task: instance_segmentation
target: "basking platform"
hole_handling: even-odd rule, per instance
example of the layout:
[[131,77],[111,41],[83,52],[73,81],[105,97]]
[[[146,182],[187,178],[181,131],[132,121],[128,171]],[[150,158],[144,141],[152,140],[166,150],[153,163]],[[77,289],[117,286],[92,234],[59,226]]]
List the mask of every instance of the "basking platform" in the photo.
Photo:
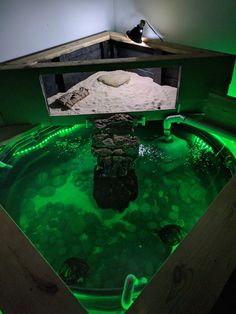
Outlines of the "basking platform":
[[[0,66],[0,79],[3,101],[1,107],[1,115],[6,123],[27,123],[70,124],[92,120],[99,116],[117,112],[123,112],[130,113],[138,119],[159,120],[170,114],[179,113],[203,113],[208,105],[209,94],[213,93],[225,97],[227,93],[232,74],[235,56],[156,40],[144,39],[143,43],[136,44],[122,34],[111,32],[104,32],[3,63]],[[101,76],[109,74],[111,80],[118,79],[118,85],[114,87],[102,81]],[[126,74],[127,81],[121,82],[118,74]],[[14,90],[15,100],[10,96],[13,89]]]

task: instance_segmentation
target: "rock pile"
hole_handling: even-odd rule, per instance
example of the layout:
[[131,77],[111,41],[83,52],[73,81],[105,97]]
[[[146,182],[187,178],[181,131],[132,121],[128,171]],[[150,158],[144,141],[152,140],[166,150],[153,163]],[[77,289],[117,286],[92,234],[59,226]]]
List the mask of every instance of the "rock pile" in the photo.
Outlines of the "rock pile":
[[138,155],[139,144],[138,139],[134,134],[133,123],[134,122],[132,117],[126,114],[115,114],[106,119],[101,119],[95,120],[95,132],[92,141],[92,154],[97,157],[97,164],[94,173],[94,197],[99,207],[104,208],[111,208],[122,211],[128,206],[130,201],[135,200],[138,192],[137,179],[134,169],[134,162]]

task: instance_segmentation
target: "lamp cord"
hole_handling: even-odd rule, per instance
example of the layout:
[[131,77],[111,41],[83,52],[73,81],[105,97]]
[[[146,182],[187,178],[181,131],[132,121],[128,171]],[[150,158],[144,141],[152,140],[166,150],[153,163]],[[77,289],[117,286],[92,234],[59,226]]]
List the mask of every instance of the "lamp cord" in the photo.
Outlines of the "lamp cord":
[[160,36],[150,24],[147,20],[145,20],[148,25],[151,29],[158,37],[161,41],[164,41]]

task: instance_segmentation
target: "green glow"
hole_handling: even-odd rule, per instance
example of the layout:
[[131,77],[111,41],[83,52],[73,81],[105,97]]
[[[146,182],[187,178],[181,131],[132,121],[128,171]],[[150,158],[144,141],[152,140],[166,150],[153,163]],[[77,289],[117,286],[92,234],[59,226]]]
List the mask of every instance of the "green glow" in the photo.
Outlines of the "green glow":
[[236,158],[236,141],[231,140],[222,136],[220,136],[216,134],[211,132],[212,133],[208,132],[213,136],[220,142],[229,149],[235,158]]
[[228,96],[235,97],[236,97],[236,60],[235,63],[232,79],[230,86],[229,84]]
[[0,309],[0,314],[4,314],[3,313]]
[[[141,293],[141,288],[146,285],[170,254],[170,248],[165,246],[161,241],[158,235],[158,230],[168,224],[176,224],[185,228],[188,233],[203,214],[211,201],[220,192],[216,189],[214,178],[215,172],[202,172],[202,176],[197,177],[195,171],[189,162],[184,165],[179,165],[179,151],[183,151],[182,146],[167,145],[168,152],[175,157],[162,168],[165,158],[158,146],[152,128],[149,136],[140,136],[140,156],[137,160],[136,167],[137,176],[140,177],[138,198],[121,214],[109,209],[104,211],[98,208],[92,196],[93,192],[93,176],[96,160],[91,153],[91,143],[90,130],[80,130],[81,124],[55,131],[38,144],[27,149],[19,149],[14,156],[19,156],[46,146],[49,153],[46,158],[38,156],[39,166],[32,172],[22,171],[23,175],[18,182],[9,185],[9,193],[0,194],[0,202],[4,201],[5,194],[9,196],[7,210],[14,210],[17,201],[20,215],[15,220],[56,272],[60,273],[61,266],[65,260],[71,257],[78,257],[86,260],[90,268],[89,274],[85,281],[77,283],[81,288],[96,289],[109,289],[120,288],[115,295],[96,295],[96,290],[93,295],[75,292],[75,296],[91,314],[125,313],[121,308],[121,289],[127,274],[132,273],[138,278],[139,284],[135,286],[134,299]],[[192,150],[200,153],[204,158],[206,152],[214,153],[213,148],[197,135],[189,135],[188,140],[194,146]],[[197,160],[199,168],[208,171],[206,160],[202,159]],[[226,183],[217,177],[220,188]],[[70,159],[70,151],[69,147],[76,152]],[[173,165],[175,171],[170,170],[169,164]],[[31,155],[27,159],[34,164]],[[79,132],[69,136],[75,129]],[[171,249],[171,254],[176,249],[177,245]],[[81,141],[78,147],[78,137]],[[54,159],[61,153],[60,158]],[[125,305],[128,309],[129,301]]]
[[25,155],[31,152],[44,147],[54,138],[59,135],[59,136],[63,136],[68,135],[75,131],[76,130],[80,129],[82,125],[74,125],[74,126],[69,128],[65,128],[55,132],[54,134],[50,135],[43,140],[38,144],[32,146],[28,148],[17,151],[13,153],[13,157],[16,157]]
[[214,151],[213,148],[203,140],[199,137],[195,135],[193,135],[192,134],[191,139],[192,144],[197,146],[200,151],[204,150],[206,152],[212,153],[213,155]]
[[[73,292],[74,295],[79,302],[83,305],[84,304],[88,304],[88,303],[93,307],[93,311],[89,308],[86,309],[89,311],[89,314],[122,314],[126,312],[126,311],[121,309],[121,306],[118,310],[118,306],[116,310],[108,310],[108,308],[105,310],[96,310],[96,306],[97,307],[99,308],[98,304],[111,304],[110,308],[114,308],[116,303],[117,305],[121,302],[121,295],[117,294],[112,296],[106,295],[88,295],[76,292]],[[141,291],[137,291],[133,293],[133,298],[136,299],[140,295]]]

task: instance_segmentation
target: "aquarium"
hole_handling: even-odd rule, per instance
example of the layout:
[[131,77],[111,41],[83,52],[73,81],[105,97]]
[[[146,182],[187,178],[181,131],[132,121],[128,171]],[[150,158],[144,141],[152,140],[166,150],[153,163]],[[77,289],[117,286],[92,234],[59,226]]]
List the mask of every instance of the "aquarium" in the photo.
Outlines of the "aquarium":
[[[121,182],[113,175],[111,186],[105,185],[101,202],[95,197],[101,190],[101,186],[96,185],[96,169],[98,161],[92,150],[94,128],[78,125],[62,127],[42,126],[32,129],[16,139],[1,145],[0,153],[2,164],[0,171],[0,202],[30,240],[71,289],[88,311],[99,310],[103,313],[111,311],[122,312],[127,306],[121,302],[122,291],[128,275],[136,276],[132,298],[136,298],[143,288],[198,221],[210,204],[229,180],[235,171],[235,160],[230,150],[218,138],[197,129],[182,125],[172,126],[173,141],[169,143],[163,141],[163,128],[161,122],[149,122],[144,126],[136,125],[133,131],[138,144],[138,154],[133,162],[132,173],[125,182]],[[111,188],[116,195],[115,204],[107,202],[106,196],[111,194]],[[120,199],[129,195],[130,199],[120,203]]]

